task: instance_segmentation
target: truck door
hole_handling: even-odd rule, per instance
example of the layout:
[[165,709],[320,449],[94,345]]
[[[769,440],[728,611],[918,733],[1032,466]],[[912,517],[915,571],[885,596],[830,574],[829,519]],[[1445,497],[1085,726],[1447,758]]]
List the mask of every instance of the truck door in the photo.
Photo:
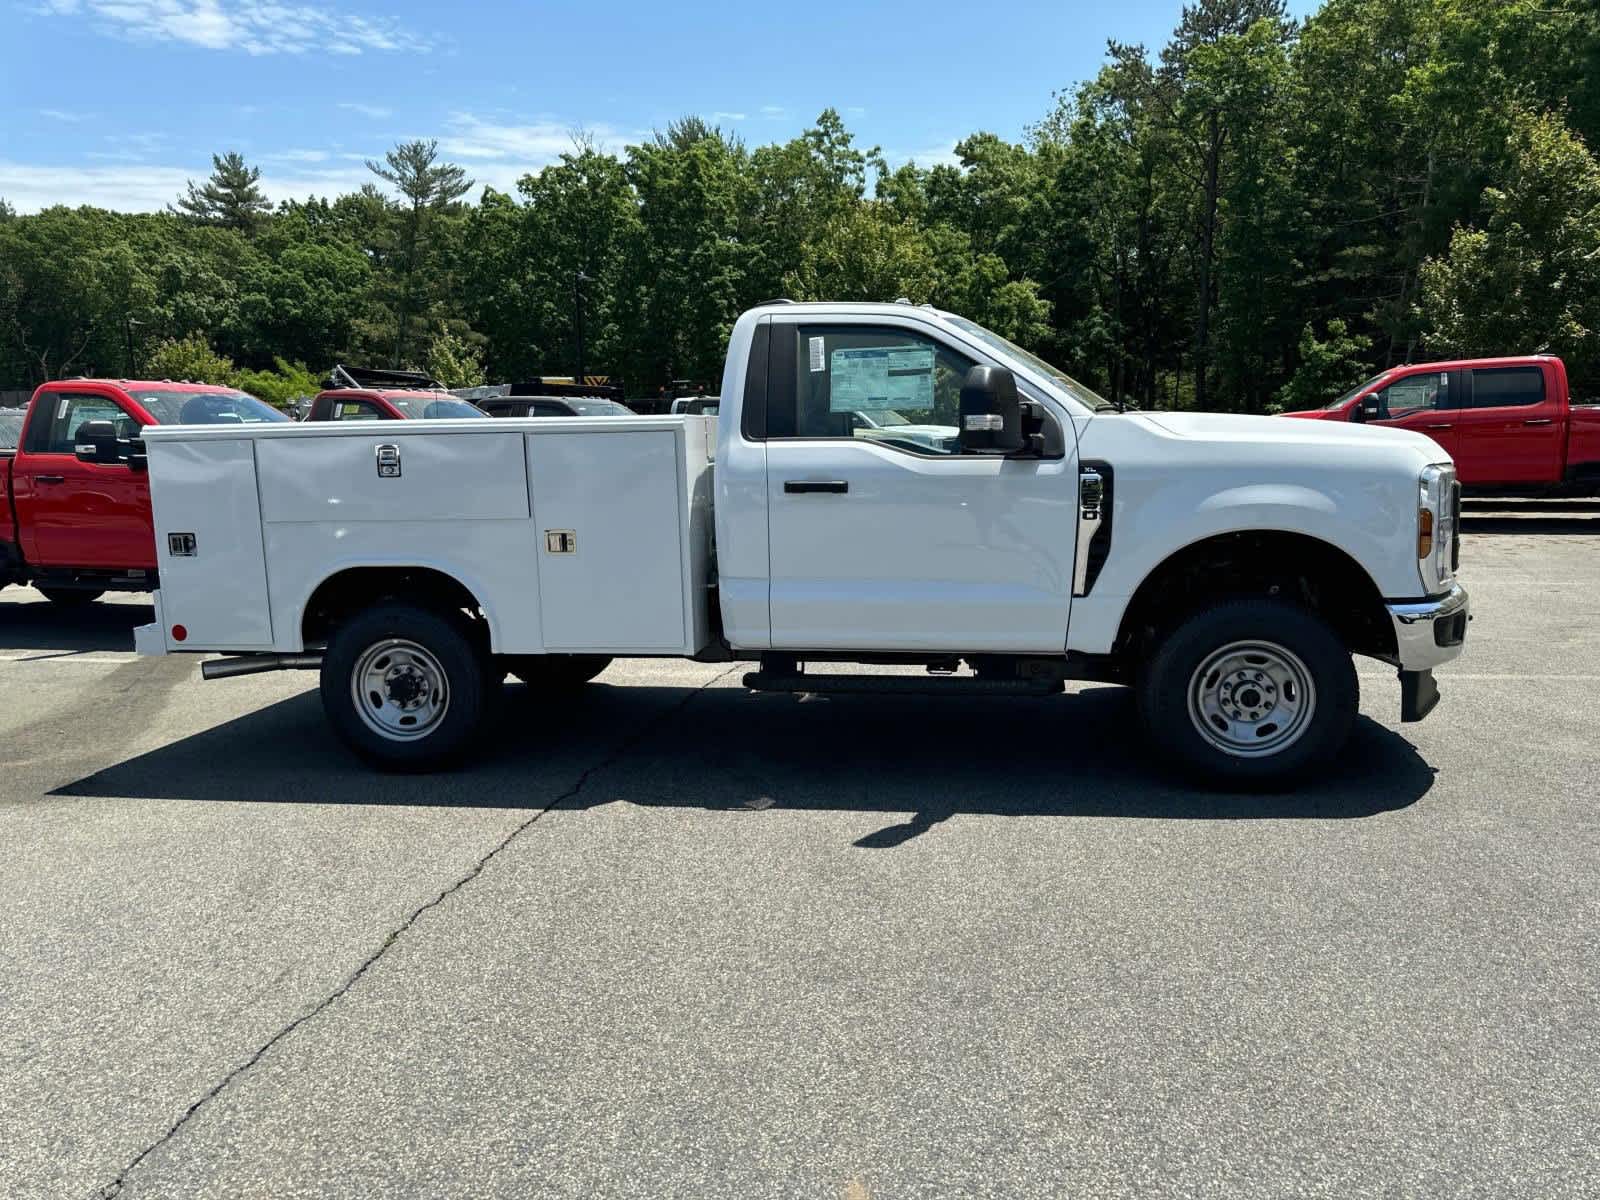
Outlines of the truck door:
[[1368,418],[1369,424],[1413,430],[1434,439],[1454,456],[1457,440],[1456,389],[1451,384],[1458,379],[1459,372],[1425,369],[1398,376],[1375,394],[1377,414]]
[[1524,484],[1559,482],[1563,471],[1562,452],[1566,415],[1556,388],[1548,386],[1545,368],[1537,364],[1474,368],[1461,374],[1467,377],[1465,405],[1458,415],[1458,443],[1454,453],[1463,484]]
[[1061,653],[1065,646],[1076,523],[1076,454],[1052,461],[962,454],[958,440],[959,390],[973,359],[915,323],[878,317],[823,323],[773,319],[766,420],[771,642],[774,649],[858,649]]
[[82,463],[75,456],[75,432],[89,420],[109,420],[118,427],[121,436],[136,436],[143,420],[112,394],[87,390],[43,392],[36,401],[14,464],[14,496],[25,555],[37,566],[155,570],[156,565],[147,473],[123,464]]

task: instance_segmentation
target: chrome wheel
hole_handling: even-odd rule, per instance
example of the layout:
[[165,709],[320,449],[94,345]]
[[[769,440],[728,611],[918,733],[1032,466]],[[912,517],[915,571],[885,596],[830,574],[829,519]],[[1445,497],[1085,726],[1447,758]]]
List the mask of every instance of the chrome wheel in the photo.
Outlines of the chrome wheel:
[[444,720],[450,701],[448,678],[438,659],[422,645],[405,639],[387,639],[374,644],[361,655],[351,675],[352,700],[363,722],[374,732],[389,740],[412,741],[427,736]]
[[1188,693],[1188,711],[1195,727],[1214,747],[1237,757],[1260,758],[1280,753],[1299,740],[1310,726],[1316,707],[1316,695],[1309,671],[1299,657],[1281,646],[1267,642],[1247,641],[1228,644],[1208,656],[1191,677]]

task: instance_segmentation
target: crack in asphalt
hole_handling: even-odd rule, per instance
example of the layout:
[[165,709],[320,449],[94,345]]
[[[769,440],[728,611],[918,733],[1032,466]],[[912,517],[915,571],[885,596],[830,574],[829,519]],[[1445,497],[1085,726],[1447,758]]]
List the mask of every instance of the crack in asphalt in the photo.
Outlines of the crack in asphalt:
[[346,995],[426,913],[436,908],[480,876],[487,865],[546,814],[580,795],[592,778],[622,760],[705,691],[744,668],[738,663],[690,691],[686,696],[643,725],[599,761],[581,771],[573,785],[524,820],[482,856],[463,875],[430,900],[416,908],[339,986],[310,1009],[280,1028],[247,1059],[194,1102],[166,1132],[142,1150],[110,1182],[92,1193],[97,1200],[109,1200],[120,1195],[130,1175],[152,1154],[167,1144],[206,1106],[263,1059],[271,1049]]

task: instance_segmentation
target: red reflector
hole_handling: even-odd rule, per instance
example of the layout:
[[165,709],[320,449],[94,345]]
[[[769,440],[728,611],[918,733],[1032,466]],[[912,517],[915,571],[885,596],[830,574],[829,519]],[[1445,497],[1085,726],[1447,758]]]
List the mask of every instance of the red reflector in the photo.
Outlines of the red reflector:
[[173,639],[178,642],[184,642],[187,638],[188,632],[185,626],[181,624],[177,624],[173,626],[171,631]]

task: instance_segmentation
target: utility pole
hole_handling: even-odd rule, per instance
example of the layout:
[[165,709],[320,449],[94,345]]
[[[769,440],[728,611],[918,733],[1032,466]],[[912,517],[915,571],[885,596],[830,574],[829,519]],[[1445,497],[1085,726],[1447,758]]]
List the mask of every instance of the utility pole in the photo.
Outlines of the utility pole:
[[583,291],[581,286],[594,280],[580,269],[576,272],[574,286],[576,305],[576,382],[581,385],[584,381]]

